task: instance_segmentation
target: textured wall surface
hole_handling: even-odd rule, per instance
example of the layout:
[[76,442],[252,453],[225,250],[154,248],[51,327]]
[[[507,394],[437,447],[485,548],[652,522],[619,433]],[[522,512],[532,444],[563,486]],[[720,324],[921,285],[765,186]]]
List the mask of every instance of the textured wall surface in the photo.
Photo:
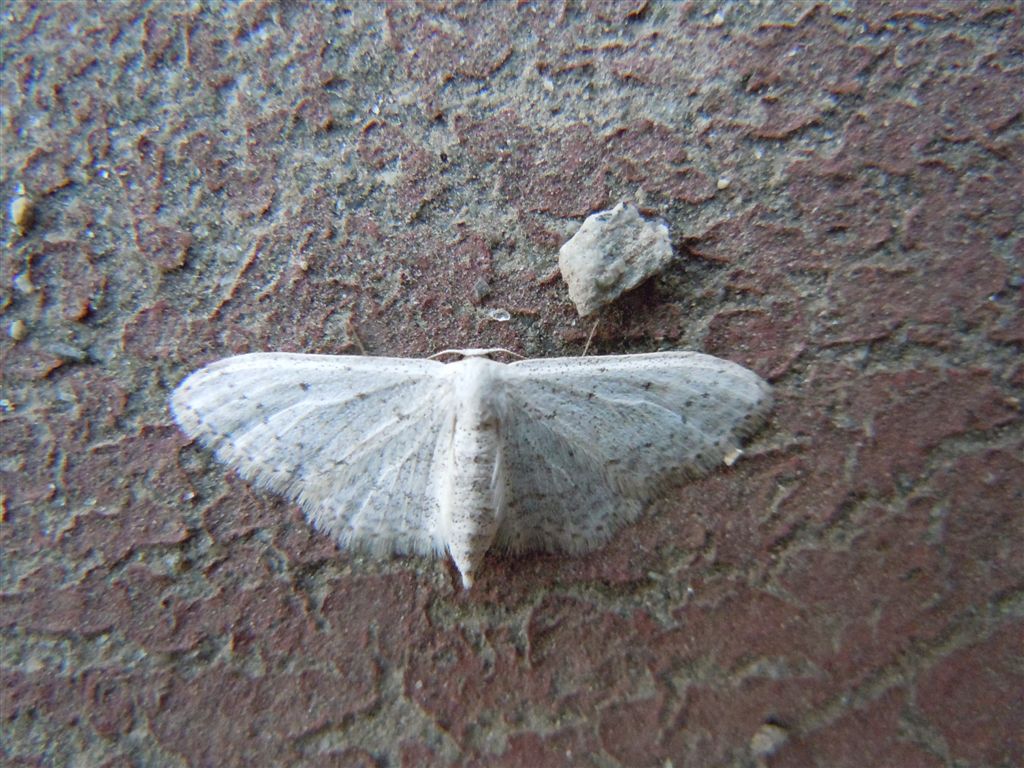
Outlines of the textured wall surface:
[[[4,2],[0,187],[6,207],[24,188],[36,215],[22,236],[6,215],[3,225],[0,642],[0,760],[23,766],[816,766],[995,767],[1024,763],[1024,423],[1024,241],[1022,235],[1024,43],[1020,2],[651,2],[632,0],[473,4],[102,2]],[[222,355],[260,350],[420,356],[451,347],[503,346],[529,356],[581,354],[592,325],[578,320],[556,271],[558,248],[587,214],[625,199],[670,223],[676,257],[665,272],[600,313],[591,354],[695,348],[746,364],[775,384],[778,406],[739,464],[682,488],[602,550],[584,558],[490,556],[475,590],[462,594],[449,563],[351,556],[309,530],[295,507],[247,487],[172,426],[166,397],[187,372]]]

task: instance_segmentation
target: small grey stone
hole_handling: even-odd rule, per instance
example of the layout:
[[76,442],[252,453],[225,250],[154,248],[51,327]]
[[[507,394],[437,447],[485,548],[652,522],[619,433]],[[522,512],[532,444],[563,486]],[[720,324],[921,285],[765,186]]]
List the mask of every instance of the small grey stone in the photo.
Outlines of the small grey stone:
[[474,304],[478,305],[492,292],[489,283],[484,278],[480,277],[473,283],[472,290],[471,300]]
[[31,227],[34,221],[35,215],[35,210],[33,200],[25,194],[21,194],[10,202],[9,209],[9,213],[11,221],[14,225],[20,235],[24,235]]
[[588,217],[573,237],[561,247],[559,254],[559,267],[568,287],[569,294],[580,316],[587,316],[663,269],[672,257],[668,226],[661,220],[647,221],[642,218],[635,206],[622,201],[613,209],[596,213]]
[[506,309],[500,308],[492,308],[486,310],[487,316],[492,320],[498,322],[506,322],[511,319],[511,315]]
[[764,723],[751,738],[750,745],[751,754],[756,758],[761,759],[774,755],[789,738],[788,732],[782,727],[772,723]]
[[74,345],[63,342],[54,342],[46,347],[47,351],[63,359],[67,362],[76,363],[83,363],[88,361],[90,356],[88,352]]
[[14,320],[10,325],[8,329],[8,336],[17,343],[25,339],[28,335],[28,327],[24,320],[19,318]]

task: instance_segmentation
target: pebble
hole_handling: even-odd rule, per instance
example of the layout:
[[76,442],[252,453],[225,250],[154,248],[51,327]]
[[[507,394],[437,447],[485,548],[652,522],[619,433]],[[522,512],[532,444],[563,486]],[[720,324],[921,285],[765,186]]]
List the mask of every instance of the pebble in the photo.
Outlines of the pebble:
[[9,213],[11,222],[22,236],[30,229],[33,223],[35,211],[34,204],[31,198],[26,195],[20,195],[11,201],[9,208]]
[[20,319],[15,319],[10,325],[8,329],[8,336],[16,342],[24,340],[28,334],[28,327],[24,320]]
[[590,215],[574,236],[561,247],[559,254],[559,268],[568,288],[569,295],[581,317],[589,315],[662,270],[673,257],[667,224],[660,220],[644,220],[635,206],[621,201],[615,208]]

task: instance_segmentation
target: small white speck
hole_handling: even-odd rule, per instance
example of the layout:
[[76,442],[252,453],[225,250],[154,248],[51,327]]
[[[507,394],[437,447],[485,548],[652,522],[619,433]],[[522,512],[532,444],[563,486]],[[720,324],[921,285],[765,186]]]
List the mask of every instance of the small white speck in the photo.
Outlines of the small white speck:
[[24,320],[19,318],[14,320],[10,325],[8,329],[8,336],[16,342],[24,340],[28,334],[28,327]]
[[771,723],[765,723],[753,735],[750,742],[750,751],[755,758],[762,760],[775,754],[788,740],[789,736],[786,729]]
[[14,280],[13,283],[16,289],[23,294],[29,295],[35,292],[36,288],[32,282],[28,270],[17,275]]
[[23,235],[30,229],[33,222],[35,213],[34,206],[32,199],[26,195],[20,195],[11,201],[9,208],[9,213],[12,224],[17,228],[19,234]]

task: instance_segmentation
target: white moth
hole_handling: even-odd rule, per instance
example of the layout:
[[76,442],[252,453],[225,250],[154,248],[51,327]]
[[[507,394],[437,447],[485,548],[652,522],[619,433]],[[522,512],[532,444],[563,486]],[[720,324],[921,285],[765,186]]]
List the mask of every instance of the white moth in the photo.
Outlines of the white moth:
[[487,358],[491,350],[460,350],[463,359],[446,365],[436,360],[276,353],[250,354],[220,360],[193,373],[174,391],[170,406],[179,425],[244,477],[300,503],[312,525],[345,546],[361,546],[377,553],[450,554],[467,589],[492,544],[514,553],[534,550],[582,553],[604,544],[616,529],[635,518],[674,475],[695,475],[738,456],[739,439],[757,428],[770,406],[770,387],[754,373],[734,363],[694,352],[524,360],[505,365]]

